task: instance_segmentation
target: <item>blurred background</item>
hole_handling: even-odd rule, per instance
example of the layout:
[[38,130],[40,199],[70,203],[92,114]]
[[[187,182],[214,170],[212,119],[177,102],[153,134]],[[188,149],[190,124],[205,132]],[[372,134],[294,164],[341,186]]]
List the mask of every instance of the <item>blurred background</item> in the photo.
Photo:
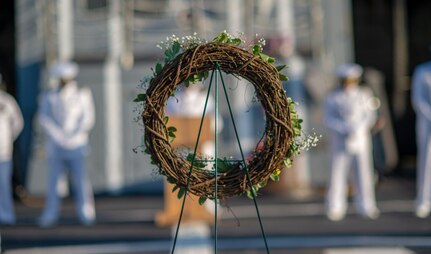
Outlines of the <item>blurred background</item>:
[[[415,116],[410,101],[411,78],[414,68],[431,57],[431,2],[425,0],[131,0],[17,0],[0,2],[0,72],[8,90],[16,99],[23,113],[25,127],[15,145],[14,158],[14,181],[19,225],[3,229],[2,240],[3,249],[17,250],[26,247],[52,246],[57,232],[53,229],[43,231],[46,237],[38,241],[31,237],[38,230],[33,224],[43,202],[48,170],[40,127],[35,122],[40,93],[50,87],[49,67],[58,60],[73,60],[79,64],[78,83],[92,89],[96,110],[96,125],[91,134],[88,170],[96,197],[96,203],[101,225],[95,225],[93,229],[74,227],[67,216],[63,218],[70,228],[59,227],[67,244],[79,244],[78,230],[84,230],[83,235],[106,230],[112,221],[115,227],[123,221],[127,224],[122,229],[125,237],[106,236],[111,242],[154,239],[159,240],[169,239],[169,229],[154,229],[153,215],[163,207],[163,178],[158,175],[147,154],[131,151],[142,144],[143,128],[137,120],[137,107],[133,100],[140,91],[140,80],[151,72],[150,68],[163,59],[163,52],[155,46],[173,34],[179,37],[195,33],[210,40],[224,29],[234,35],[243,31],[245,40],[252,41],[263,36],[267,40],[263,52],[276,57],[278,64],[287,64],[289,80],[284,83],[288,95],[299,102],[298,110],[304,120],[305,132],[323,134],[318,146],[298,157],[292,170],[284,170],[280,182],[271,185],[262,194],[264,224],[267,217],[268,229],[277,253],[303,253],[351,253],[341,249],[323,252],[326,247],[364,246],[403,247],[386,253],[431,253],[430,221],[413,217],[416,162]],[[331,224],[324,216],[323,200],[328,181],[329,161],[327,133],[322,121],[322,104],[327,93],[336,86],[334,71],[339,64],[355,62],[365,67],[363,82],[372,87],[380,102],[379,112],[385,119],[385,126],[373,138],[375,161],[377,203],[383,216],[372,223],[353,216],[340,224]],[[261,107],[253,98],[253,87],[249,82],[230,79],[230,92],[242,144],[246,153],[253,151],[265,127]],[[243,239],[235,248],[225,248],[225,253],[248,246],[251,250],[243,253],[262,253],[262,246],[253,247],[246,240],[260,237],[259,231],[240,230],[234,235],[228,226],[220,231],[221,237]],[[221,104],[221,114],[226,126],[221,133],[220,147],[226,155],[238,156],[234,132],[227,124],[229,120],[228,109]],[[230,205],[245,209],[253,201],[240,198]],[[118,219],[113,219],[116,211],[142,211],[143,217],[117,214]],[[336,244],[335,237],[352,235],[350,244]],[[256,222],[256,217],[245,215],[243,226]],[[102,238],[93,239],[80,241],[89,244],[103,242]],[[284,236],[300,237],[290,243],[282,240]],[[144,223],[146,228],[142,233],[134,224]],[[67,232],[75,232],[75,238],[66,238]],[[93,253],[126,253],[105,251]],[[17,240],[21,234],[26,240]],[[411,237],[403,242],[402,237]]]

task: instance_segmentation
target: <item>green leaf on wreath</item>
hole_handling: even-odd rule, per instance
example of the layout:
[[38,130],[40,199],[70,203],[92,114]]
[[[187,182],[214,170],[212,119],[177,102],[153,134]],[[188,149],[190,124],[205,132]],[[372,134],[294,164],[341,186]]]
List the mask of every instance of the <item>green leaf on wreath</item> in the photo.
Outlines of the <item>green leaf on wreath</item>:
[[227,42],[229,38],[226,32],[221,32],[219,35],[214,38],[212,42],[221,43],[225,43]]
[[286,158],[283,162],[286,167],[289,168],[292,166],[292,160],[290,158]]
[[230,44],[232,44],[236,46],[240,45],[242,41],[241,40],[240,38],[235,38],[233,39],[232,39]]
[[185,80],[185,86],[188,87],[192,84],[194,84],[198,82],[202,81],[208,78],[209,74],[209,73],[207,70],[206,72],[198,73],[193,75],[189,77]]
[[172,184],[176,184],[176,181],[173,179],[168,177],[167,179],[166,177],[167,182],[168,182]]
[[274,58],[262,53],[259,54],[262,59],[269,63],[271,63],[275,62],[275,58]]
[[276,182],[280,180],[280,176],[278,175],[273,174],[270,176],[271,180],[272,180]]
[[206,202],[207,198],[205,197],[200,197],[198,203],[199,201],[199,205],[202,205]]
[[279,71],[279,72],[285,68],[286,68],[287,65],[278,65],[280,66],[276,66],[277,71]]
[[195,167],[203,169],[204,168],[208,165],[207,164],[202,162],[196,162],[196,160],[193,164],[194,167],[195,165]]
[[217,161],[217,168],[218,172],[223,173],[227,172],[231,167],[231,163],[230,165],[226,158],[222,159],[218,158]]
[[186,191],[182,188],[180,188],[177,195],[178,199],[180,199],[184,196],[185,192]]
[[173,57],[172,51],[168,49],[165,51],[165,60],[168,61],[172,59]]
[[289,80],[287,76],[281,73],[279,73],[279,78],[281,81],[285,81]]
[[181,46],[179,42],[177,41],[176,40],[173,44],[172,48],[172,52],[174,56],[179,53]]
[[173,126],[169,126],[171,127],[168,127],[168,131],[171,132],[176,132],[177,130],[177,128]]
[[137,97],[132,101],[137,102],[141,102],[146,100],[146,94],[138,94]]
[[161,72],[162,68],[162,64],[158,63],[157,62],[155,69],[156,74],[159,74]]
[[204,168],[208,165],[206,163],[197,161],[195,157],[195,160],[193,161],[194,155],[193,153],[189,153],[186,158],[187,161],[192,162],[194,167],[200,168]]
[[176,185],[175,185],[172,190],[172,192],[175,192],[179,187]]
[[260,45],[254,45],[252,49],[252,51],[253,55],[257,56],[258,55],[261,53],[261,49]]
[[253,186],[250,190],[247,190],[247,197],[251,199],[253,199],[257,196],[257,192],[259,188],[257,186]]
[[166,125],[169,119],[169,118],[170,117],[166,116],[165,115],[164,120],[165,125]]
[[186,158],[187,161],[192,162],[194,158],[194,154],[193,153],[189,153]]
[[258,187],[261,188],[265,187],[267,185],[267,181],[263,181],[259,183],[258,182]]

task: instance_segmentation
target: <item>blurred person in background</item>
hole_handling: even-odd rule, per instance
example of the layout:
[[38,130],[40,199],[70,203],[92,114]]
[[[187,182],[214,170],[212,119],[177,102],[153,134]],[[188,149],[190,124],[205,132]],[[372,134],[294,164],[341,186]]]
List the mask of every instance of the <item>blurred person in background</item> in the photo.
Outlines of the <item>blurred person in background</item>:
[[1,74],[0,75],[0,225],[13,225],[16,221],[13,204],[13,199],[11,186],[12,180],[12,162],[13,144],[23,128],[23,119],[21,111],[14,98],[4,91]]
[[376,113],[371,105],[373,97],[372,91],[368,88],[359,86],[360,79],[363,71],[361,66],[354,64],[346,64],[339,66],[336,70],[336,75],[339,80],[340,86],[328,95],[325,102],[325,113],[324,111],[325,124],[331,132],[331,162],[330,181],[326,200],[327,210],[327,217],[333,221],[338,221],[344,218],[347,208],[347,181],[352,168],[355,191],[355,202],[356,208],[359,214],[366,218],[375,219],[379,216],[379,211],[376,206],[374,188],[372,151],[371,138],[371,129],[375,123],[376,119]]
[[[168,100],[166,110],[167,114],[179,117],[186,117],[201,118],[207,98],[208,88],[207,86],[200,82],[194,84],[190,84],[188,87],[184,87],[180,88],[176,95]],[[215,101],[211,93],[209,93],[206,111],[206,116],[210,118],[211,122],[211,130],[215,131],[214,117],[215,105]],[[213,156],[214,154],[214,141],[207,141],[202,143],[202,153]],[[219,114],[218,121],[218,133],[223,129],[223,119]]]
[[66,168],[69,170],[75,202],[79,220],[84,225],[90,225],[94,223],[95,219],[95,213],[93,191],[87,175],[85,161],[90,130],[93,128],[95,120],[94,105],[91,91],[87,88],[79,88],[75,79],[78,73],[78,68],[77,64],[70,62],[65,62],[54,65],[50,71],[51,76],[58,81],[57,87],[43,94],[41,98],[39,112],[39,121],[47,137],[46,144],[46,150],[49,168],[48,187],[47,186],[45,207],[41,216],[38,222],[41,227],[48,227],[56,224],[59,216],[60,202],[60,197],[58,191],[58,186],[60,177]]
[[417,185],[416,208],[416,217],[425,218],[429,215],[431,207],[431,136],[431,60],[416,67],[413,77],[412,90],[412,101],[413,107],[416,113],[416,129],[418,154],[417,159]]

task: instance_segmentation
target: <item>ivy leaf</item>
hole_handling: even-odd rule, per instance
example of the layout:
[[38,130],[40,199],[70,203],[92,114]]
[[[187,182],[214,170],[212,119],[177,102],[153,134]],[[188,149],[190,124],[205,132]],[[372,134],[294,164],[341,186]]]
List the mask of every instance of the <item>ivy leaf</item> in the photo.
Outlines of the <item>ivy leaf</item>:
[[176,185],[175,185],[172,190],[172,192],[175,192],[179,187]]
[[262,53],[259,54],[262,59],[269,63],[271,63],[275,62],[275,59],[274,58]]
[[173,126],[169,126],[171,127],[168,127],[168,131],[171,132],[176,132],[177,130],[177,128]]
[[208,78],[209,73],[208,71],[206,72],[198,73],[191,76],[187,78],[185,82],[186,87],[189,87],[189,85],[197,83],[197,82],[205,80],[207,78]]
[[172,48],[172,52],[174,56],[178,54],[180,50],[181,46],[179,42],[177,41],[176,40],[173,44]]
[[218,158],[217,161],[217,168],[218,172],[223,173],[227,172],[230,168],[231,166],[227,160],[226,159],[222,159]]
[[185,192],[186,191],[182,188],[180,188],[177,195],[178,199],[180,199],[184,196]]
[[156,74],[159,74],[160,73],[162,69],[162,65],[159,63],[157,63],[155,69]]
[[279,73],[279,78],[281,81],[285,81],[289,80],[287,76],[281,73]]
[[220,43],[226,43],[228,40],[229,39],[227,33],[225,32],[221,32],[218,36],[213,39],[213,42]]
[[169,49],[168,48],[165,52],[165,60],[168,61],[172,59],[173,58],[173,54],[171,50]]
[[267,185],[267,181],[263,181],[259,183],[258,186],[260,188],[262,188],[266,186]]
[[172,184],[176,184],[176,181],[175,180],[171,178],[167,178],[166,180],[168,180],[166,181]]
[[278,175],[273,174],[270,176],[271,180],[272,180],[276,182],[280,180],[280,176]]
[[206,202],[207,198],[205,197],[200,197],[198,203],[199,201],[199,205],[202,205]]
[[250,190],[247,190],[247,197],[251,199],[253,199],[257,196],[257,192],[259,188],[257,186],[253,186]]
[[286,167],[289,168],[292,166],[292,160],[290,158],[286,158],[283,162]]
[[192,162],[194,157],[194,154],[193,153],[189,153],[186,158],[187,161]]
[[138,94],[136,98],[132,101],[137,102],[145,101],[146,99],[146,94]]
[[176,138],[176,135],[172,132],[168,132],[168,136],[174,138]]
[[242,41],[241,40],[240,38],[235,38],[231,40],[231,44],[232,44],[236,46],[240,45]]
[[169,118],[170,117],[166,116],[165,115],[164,120],[165,125],[166,125],[169,119]]
[[196,159],[193,164],[193,166],[194,166],[201,169],[205,168],[207,165],[206,163],[200,162],[196,162]]
[[187,161],[192,162],[193,162],[193,166],[199,168],[204,168],[208,165],[206,163],[197,161],[195,157],[195,160],[193,161],[194,154],[193,153],[189,153],[186,158]]
[[209,76],[209,71],[205,71],[207,72],[202,73],[202,77],[201,81],[207,79]]
[[279,72],[285,68],[286,68],[287,65],[278,65],[280,66],[276,66],[277,71],[279,71]]
[[271,175],[271,177],[270,175],[271,180],[275,181],[279,181],[280,179],[280,175],[281,171],[278,167]]
[[253,55],[257,56],[257,55],[261,54],[261,47],[259,45],[255,45],[252,47],[252,51]]

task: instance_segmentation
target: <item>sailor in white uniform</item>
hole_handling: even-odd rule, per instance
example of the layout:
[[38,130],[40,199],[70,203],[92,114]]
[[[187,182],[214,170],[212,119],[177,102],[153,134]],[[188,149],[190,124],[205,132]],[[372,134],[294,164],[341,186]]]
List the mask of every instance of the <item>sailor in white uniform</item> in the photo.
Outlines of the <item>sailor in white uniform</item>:
[[330,182],[327,195],[327,215],[330,220],[337,221],[343,219],[346,213],[347,207],[347,180],[351,169],[352,169],[355,191],[355,203],[358,213],[367,218],[374,219],[378,217],[379,211],[376,206],[374,189],[371,135],[370,131],[376,120],[376,113],[373,109],[373,96],[371,90],[365,87],[358,86],[360,78],[362,74],[362,69],[359,65],[353,64],[347,64],[337,67],[336,74],[340,81],[340,86],[327,96],[325,104],[325,124],[329,129],[331,133],[331,163]]
[[[12,96],[1,90],[0,91],[0,224],[14,225],[16,220],[14,211],[11,185],[12,179],[12,159],[13,143],[23,129],[23,120],[21,112],[15,100]],[[0,77],[0,85],[1,83],[1,75]]]
[[416,209],[416,215],[421,218],[425,218],[429,215],[431,207],[431,60],[418,66],[414,71],[412,89],[412,101],[413,107],[416,113],[416,125],[417,147],[418,152],[417,161],[417,186]]
[[47,137],[46,148],[49,167],[49,176],[45,207],[39,221],[39,226],[46,227],[56,224],[59,216],[60,200],[58,189],[59,180],[65,169],[69,169],[78,217],[81,223],[85,225],[90,225],[94,223],[95,217],[94,199],[91,185],[87,175],[85,161],[90,130],[93,128],[95,120],[94,105],[91,91],[86,88],[79,88],[74,80],[78,72],[78,67],[75,63],[69,62],[66,62],[55,65],[51,70],[51,74],[53,78],[58,79],[58,87],[43,94],[40,103],[39,121]]

